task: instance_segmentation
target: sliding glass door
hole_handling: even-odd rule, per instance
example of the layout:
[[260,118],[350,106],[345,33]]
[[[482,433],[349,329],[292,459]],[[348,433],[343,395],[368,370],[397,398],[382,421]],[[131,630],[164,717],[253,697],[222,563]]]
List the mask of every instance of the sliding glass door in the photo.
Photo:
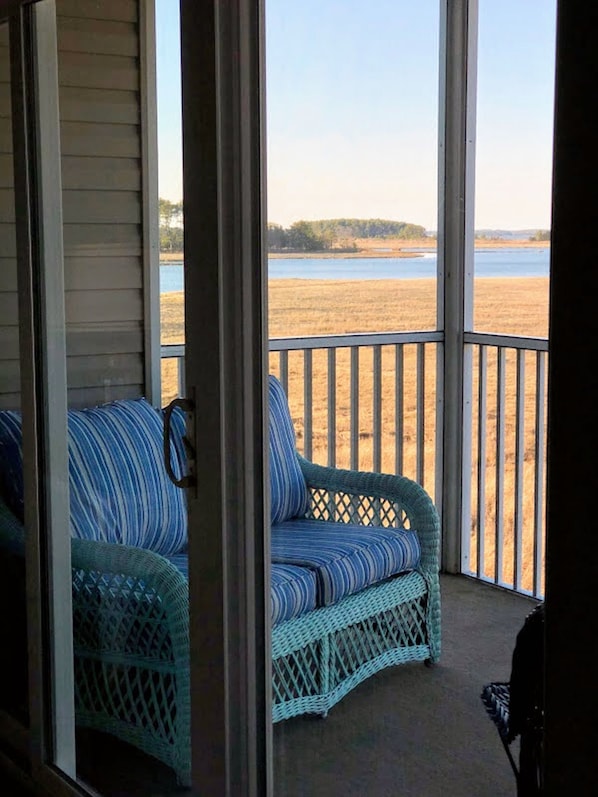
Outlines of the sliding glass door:
[[223,4],[181,3],[182,125],[184,146],[186,390],[177,407],[164,412],[160,391],[158,217],[154,0],[13,3],[0,30],[0,107],[2,175],[0,230],[3,237],[0,334],[7,345],[0,356],[0,443],[3,505],[0,566],[3,584],[13,577],[11,626],[23,644],[13,646],[14,678],[2,694],[0,732],[5,739],[18,737],[28,774],[51,793],[150,794],[254,795],[269,793],[270,721],[268,642],[269,596],[264,520],[267,507],[264,472],[265,359],[261,73],[262,21],[260,3],[247,0]]

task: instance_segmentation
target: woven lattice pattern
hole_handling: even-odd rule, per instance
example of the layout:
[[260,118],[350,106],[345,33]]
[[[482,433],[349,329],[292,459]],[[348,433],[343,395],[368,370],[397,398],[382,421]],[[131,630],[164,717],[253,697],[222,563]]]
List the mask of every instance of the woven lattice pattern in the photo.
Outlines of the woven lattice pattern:
[[73,545],[73,626],[75,657],[75,697],[78,723],[114,734],[165,762],[176,770],[181,782],[189,783],[189,754],[190,701],[189,686],[188,591],[186,578],[166,559],[149,551],[97,542],[74,540]]
[[310,505],[309,514],[313,519],[371,526],[377,526],[410,529],[409,520],[405,513],[396,502],[367,495],[358,495],[340,492],[332,493],[327,490],[318,488],[310,490]]
[[[73,624],[76,645],[82,649],[106,650],[126,655],[135,655],[172,662],[172,648],[167,626],[164,605],[154,589],[147,586],[142,579],[127,578],[119,574],[108,574],[75,570],[73,574],[73,589],[75,594]],[[133,604],[136,611],[127,611]]]
[[363,665],[385,652],[402,648],[407,649],[426,645],[426,615],[424,598],[408,604],[404,604],[369,618],[333,635],[332,640],[332,654],[331,681],[335,686],[358,670]]
[[145,733],[156,736],[167,744],[173,744],[176,740],[176,680],[173,673],[162,672],[158,673],[147,668],[133,665],[125,666],[102,662],[92,658],[88,659],[79,655],[75,661],[75,695],[78,712],[89,716],[104,714],[111,717],[113,721],[136,726]]
[[283,704],[287,701],[308,697],[313,697],[321,694],[322,644],[320,640],[316,640],[299,649],[289,656],[281,657],[273,661],[272,677],[273,699],[275,703]]
[[421,573],[413,572],[392,579],[344,599],[334,606],[321,608],[273,629],[273,693],[275,721],[306,712],[324,714],[350,690],[364,680],[385,667],[416,660],[434,659],[430,621],[429,588]]

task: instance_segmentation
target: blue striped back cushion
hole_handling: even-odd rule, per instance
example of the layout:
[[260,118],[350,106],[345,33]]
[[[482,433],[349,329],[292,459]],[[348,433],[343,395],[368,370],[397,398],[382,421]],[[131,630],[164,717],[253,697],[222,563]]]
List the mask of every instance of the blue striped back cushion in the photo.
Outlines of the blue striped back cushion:
[[[184,494],[169,481],[163,462],[163,416],[144,399],[116,401],[96,408],[68,411],[68,442],[71,533],[73,537],[119,543],[146,548],[165,555],[173,554],[185,547],[187,536],[187,514]],[[18,443],[20,452],[20,417],[15,412],[10,419],[1,418],[8,413],[0,413],[0,425],[11,426],[13,438],[17,438],[15,421],[18,420]],[[176,476],[181,475],[175,451],[171,445],[171,459]]]
[[296,456],[296,438],[286,395],[282,386],[276,377],[269,375],[269,447],[271,502],[271,524],[279,523],[292,518],[305,515],[308,508],[308,493],[304,477]]

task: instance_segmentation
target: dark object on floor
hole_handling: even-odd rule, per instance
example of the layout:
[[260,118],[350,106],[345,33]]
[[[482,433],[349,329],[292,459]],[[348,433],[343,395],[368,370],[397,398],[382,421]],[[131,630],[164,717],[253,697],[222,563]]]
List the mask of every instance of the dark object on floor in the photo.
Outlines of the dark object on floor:
[[[501,738],[516,778],[518,797],[539,797],[543,794],[542,769],[544,704],[543,700],[544,684],[544,602],[530,612],[517,636],[512,659],[511,677],[509,682],[495,682],[485,685],[482,691],[481,699]],[[510,745],[520,737],[519,764],[515,762]]]

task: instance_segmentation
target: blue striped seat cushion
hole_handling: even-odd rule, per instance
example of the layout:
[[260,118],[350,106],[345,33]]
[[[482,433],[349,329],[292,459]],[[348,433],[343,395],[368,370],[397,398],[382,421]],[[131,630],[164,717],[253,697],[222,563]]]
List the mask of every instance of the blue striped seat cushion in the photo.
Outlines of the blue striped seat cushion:
[[282,386],[276,377],[269,375],[269,445],[271,505],[271,524],[279,523],[294,517],[305,516],[308,506],[308,492],[304,478],[296,456],[296,438],[286,395]]
[[273,625],[294,618],[317,607],[316,597],[317,589],[315,573],[309,569],[292,565],[273,563],[271,567],[271,587],[272,621]]
[[[271,570],[271,600],[272,624],[274,625],[298,616],[316,607],[316,575],[309,569],[292,565],[278,564],[273,564]],[[167,558],[188,578],[188,558],[186,554],[180,554]]]
[[271,527],[271,553],[273,562],[309,567],[316,574],[318,591],[317,600],[319,606],[331,605],[343,598],[390,576],[416,568],[420,558],[420,543],[416,532],[397,529],[362,526],[303,519],[295,519]]
[[[163,417],[144,398],[112,402],[95,408],[68,411],[68,447],[71,533],[73,537],[119,543],[145,548],[167,556],[184,548],[187,537],[187,514],[184,494],[169,481],[163,462]],[[0,439],[9,438],[18,446],[20,467],[22,472],[20,414],[0,411]],[[171,460],[177,477],[180,471],[173,446]],[[18,503],[18,497],[14,497],[10,504]],[[23,490],[15,480],[16,489]]]

